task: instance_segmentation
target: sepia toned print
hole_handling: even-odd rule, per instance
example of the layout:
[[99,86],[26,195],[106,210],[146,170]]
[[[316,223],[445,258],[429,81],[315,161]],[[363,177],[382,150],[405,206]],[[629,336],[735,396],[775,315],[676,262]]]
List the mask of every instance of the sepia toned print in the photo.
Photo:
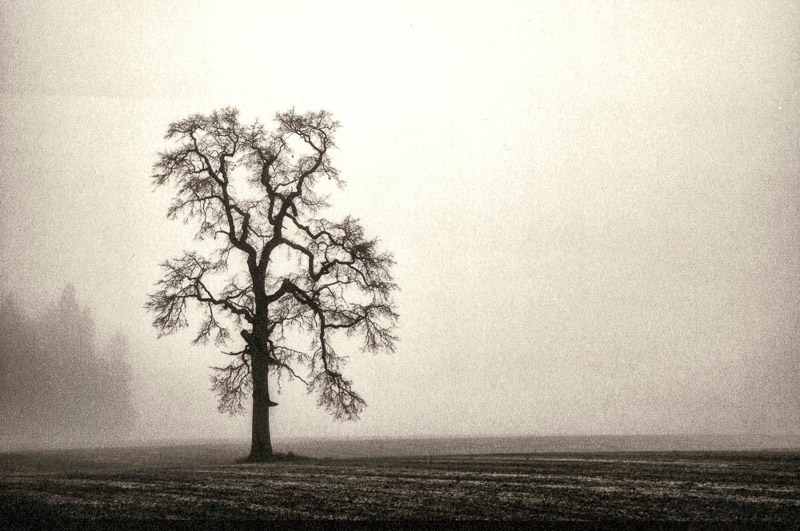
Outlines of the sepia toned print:
[[499,520],[581,523],[798,524],[800,427],[800,102],[798,76],[800,8],[792,2],[626,2],[616,1],[380,2],[62,1],[0,3],[0,510],[5,527],[84,525],[83,519],[162,522],[168,520],[363,520],[364,525]]

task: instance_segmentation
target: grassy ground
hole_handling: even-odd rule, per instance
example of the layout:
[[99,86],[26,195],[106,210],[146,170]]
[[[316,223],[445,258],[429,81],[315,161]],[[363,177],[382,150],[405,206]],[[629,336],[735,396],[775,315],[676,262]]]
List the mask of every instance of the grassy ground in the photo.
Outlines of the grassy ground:
[[524,454],[342,459],[314,459],[263,464],[235,464],[242,448],[221,446],[186,447],[0,454],[0,519],[0,527],[41,518],[51,522],[61,518],[265,520],[303,520],[314,519],[428,521],[453,520],[723,521],[744,523],[767,522],[800,525],[800,453],[776,452]]

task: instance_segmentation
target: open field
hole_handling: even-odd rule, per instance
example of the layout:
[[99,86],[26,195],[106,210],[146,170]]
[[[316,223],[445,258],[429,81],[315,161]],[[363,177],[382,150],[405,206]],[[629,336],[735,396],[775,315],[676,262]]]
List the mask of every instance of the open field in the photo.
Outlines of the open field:
[[7,523],[29,522],[37,517],[51,523],[62,518],[274,520],[339,519],[348,520],[515,520],[686,521],[773,522],[800,525],[800,453],[787,451],[757,452],[626,452],[514,454],[311,459],[263,464],[236,464],[243,447],[235,445],[197,446],[58,451],[0,454],[0,513]]

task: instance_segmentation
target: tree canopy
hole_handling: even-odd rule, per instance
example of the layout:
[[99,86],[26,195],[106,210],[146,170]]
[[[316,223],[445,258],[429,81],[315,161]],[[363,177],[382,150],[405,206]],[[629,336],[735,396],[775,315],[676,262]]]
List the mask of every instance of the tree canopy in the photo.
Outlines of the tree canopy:
[[[367,238],[358,220],[350,216],[335,222],[319,215],[328,204],[320,186],[323,181],[344,184],[330,157],[339,125],[326,110],[299,114],[292,110],[274,115],[277,128],[270,131],[258,121],[243,125],[235,108],[225,108],[207,115],[197,114],[171,124],[165,137],[175,146],[159,154],[152,178],[157,187],[171,186],[174,197],[167,216],[195,224],[197,238],[206,243],[162,264],[164,274],[146,305],[160,334],[170,334],[188,325],[192,310],[199,319],[194,343],[239,344],[225,353],[233,357],[229,364],[217,368],[213,380],[221,410],[233,413],[243,410],[245,397],[253,391],[255,416],[259,399],[253,387],[263,381],[266,407],[275,405],[267,395],[268,374],[299,379],[336,418],[356,419],[365,403],[342,372],[345,359],[338,348],[359,337],[362,351],[394,350],[396,313],[391,295],[398,288],[391,276],[392,255],[379,249],[378,240]],[[238,329],[243,344],[231,330]]]

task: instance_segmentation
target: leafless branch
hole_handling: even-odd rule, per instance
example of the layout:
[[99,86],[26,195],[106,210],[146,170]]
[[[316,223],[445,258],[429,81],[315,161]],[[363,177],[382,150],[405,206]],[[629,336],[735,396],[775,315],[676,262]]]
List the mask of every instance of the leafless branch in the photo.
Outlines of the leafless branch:
[[[225,108],[206,115],[196,114],[170,124],[166,137],[174,146],[158,155],[152,177],[155,186],[172,186],[175,197],[167,216],[197,223],[197,236],[219,244],[211,260],[193,251],[163,263],[164,275],[146,304],[160,335],[170,334],[188,325],[189,303],[202,314],[194,342],[224,344],[231,342],[230,328],[239,328],[246,341],[245,348],[229,354],[237,357],[228,367],[216,368],[212,383],[220,398],[220,409],[232,413],[241,411],[243,398],[252,386],[252,356],[263,356],[271,372],[297,379],[318,394],[319,402],[338,418],[355,419],[366,404],[340,372],[346,359],[336,353],[332,343],[338,331],[342,337],[361,338],[363,351],[394,351],[397,338],[393,331],[398,318],[391,295],[398,289],[391,275],[393,256],[380,250],[377,240],[368,238],[357,219],[349,217],[337,222],[314,216],[328,204],[316,185],[323,178],[344,184],[330,158],[339,125],[327,111],[300,113],[291,110],[274,115],[278,127],[270,132],[258,121],[248,125],[241,124],[237,109]],[[306,351],[287,346],[288,330],[305,334],[311,346]],[[238,283],[228,269],[235,263],[239,274],[243,262],[247,280]],[[289,255],[297,265],[290,273],[281,264]],[[306,367],[309,376],[301,377],[294,367]]]

